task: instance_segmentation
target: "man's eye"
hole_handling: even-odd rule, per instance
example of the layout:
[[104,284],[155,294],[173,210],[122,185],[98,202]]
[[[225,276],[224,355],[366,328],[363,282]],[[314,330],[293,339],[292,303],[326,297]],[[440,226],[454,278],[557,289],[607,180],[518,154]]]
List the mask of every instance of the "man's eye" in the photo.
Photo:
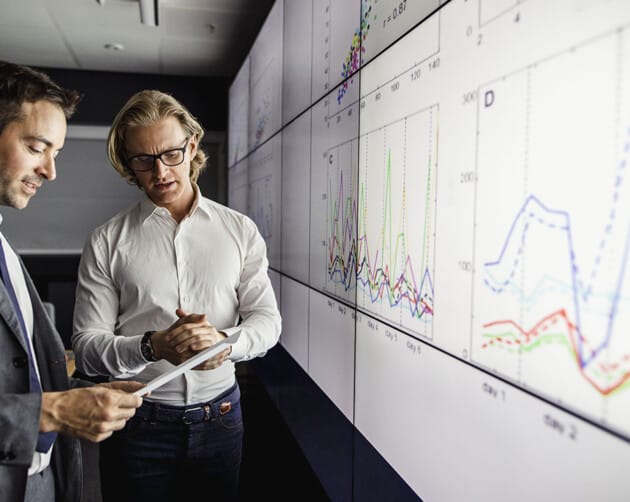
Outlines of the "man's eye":
[[44,152],[33,146],[29,145],[27,145],[28,149],[33,153],[37,154],[41,154]]
[[170,159],[174,159],[178,157],[179,152],[177,151],[167,151],[162,154],[165,158]]

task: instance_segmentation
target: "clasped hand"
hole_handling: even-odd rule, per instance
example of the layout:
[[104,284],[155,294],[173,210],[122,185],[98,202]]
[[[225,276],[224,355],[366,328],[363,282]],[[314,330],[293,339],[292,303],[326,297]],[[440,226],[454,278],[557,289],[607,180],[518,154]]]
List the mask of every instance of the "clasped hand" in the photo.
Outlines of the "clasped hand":
[[[159,359],[165,359],[175,365],[182,363],[197,353],[223,340],[226,336],[209,323],[205,314],[190,314],[178,308],[176,312],[179,319],[167,329],[155,332],[151,339],[155,357]],[[219,367],[227,358],[231,351],[231,347],[230,347],[192,369],[197,370],[209,370]]]

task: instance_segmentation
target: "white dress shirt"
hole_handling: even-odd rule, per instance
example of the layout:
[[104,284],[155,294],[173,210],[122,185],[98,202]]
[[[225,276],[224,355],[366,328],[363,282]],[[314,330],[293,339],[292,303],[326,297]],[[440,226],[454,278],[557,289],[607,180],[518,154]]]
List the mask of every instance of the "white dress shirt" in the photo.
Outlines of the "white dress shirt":
[[261,356],[279,340],[281,319],[269,277],[265,243],[255,224],[249,217],[201,196],[196,186],[196,198],[190,213],[178,224],[166,208],[155,206],[147,196],[93,231],[84,248],[79,269],[72,341],[77,368],[88,376],[105,375],[118,379],[131,379],[147,382],[171,368],[172,364],[165,360],[147,364],[140,351],[140,341],[145,331],[166,329],[177,320],[176,309],[181,308],[189,313],[205,313],[209,322],[228,336],[240,327],[241,334],[228,359],[219,368],[203,371],[189,370],[152,392],[148,400],[175,405],[182,405],[207,401],[229,388],[235,381],[234,362]]

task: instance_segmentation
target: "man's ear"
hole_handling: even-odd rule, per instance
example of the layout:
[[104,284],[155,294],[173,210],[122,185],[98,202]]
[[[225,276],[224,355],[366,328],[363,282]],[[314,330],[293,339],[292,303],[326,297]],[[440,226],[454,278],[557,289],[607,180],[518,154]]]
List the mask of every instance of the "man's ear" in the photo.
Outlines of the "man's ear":
[[190,159],[192,160],[195,156],[197,152],[198,148],[198,143],[197,136],[195,135],[190,138],[189,143],[190,147]]

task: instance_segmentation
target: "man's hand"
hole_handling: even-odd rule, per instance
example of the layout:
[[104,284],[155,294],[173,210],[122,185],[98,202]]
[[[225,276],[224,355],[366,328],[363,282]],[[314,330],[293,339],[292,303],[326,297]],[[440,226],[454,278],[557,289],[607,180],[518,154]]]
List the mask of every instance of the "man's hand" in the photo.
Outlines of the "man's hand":
[[132,393],[145,386],[141,382],[121,381],[95,385],[90,387],[78,388],[60,392],[43,392],[42,397],[42,409],[40,417],[40,432],[47,432],[54,431],[95,442],[99,442],[111,436],[114,431],[122,429],[128,419],[134,415],[136,410],[142,403],[142,399]]
[[[159,359],[165,359],[176,365],[187,360],[198,352],[202,351],[224,339],[226,335],[220,332],[208,322],[205,314],[190,314],[178,308],[175,312],[179,318],[175,323],[165,330],[156,332],[151,339],[155,356]],[[224,351],[194,368],[196,370],[203,370],[214,369],[223,363],[231,351],[231,346]]]

